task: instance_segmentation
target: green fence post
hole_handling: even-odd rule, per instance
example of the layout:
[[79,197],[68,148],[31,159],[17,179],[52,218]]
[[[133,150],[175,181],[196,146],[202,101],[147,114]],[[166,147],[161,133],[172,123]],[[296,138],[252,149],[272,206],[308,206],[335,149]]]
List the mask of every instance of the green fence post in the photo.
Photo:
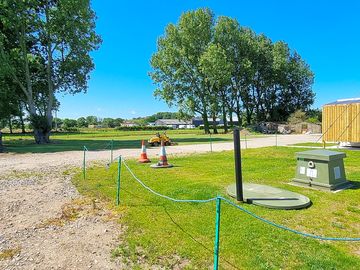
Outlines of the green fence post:
[[209,133],[210,137],[209,136],[210,143],[210,150],[212,153],[212,141],[211,132]]
[[86,177],[86,148],[84,145],[83,150],[83,178],[85,181]]
[[111,156],[110,163],[114,162],[113,161],[113,140],[111,140]]
[[120,184],[121,168],[121,156],[119,156],[118,161],[118,170],[117,181],[117,185],[116,202],[117,207],[120,203]]
[[219,197],[217,197],[216,202],[216,214],[215,229],[215,233],[214,252],[214,270],[218,270],[219,254],[219,246],[220,222],[220,212],[221,198]]

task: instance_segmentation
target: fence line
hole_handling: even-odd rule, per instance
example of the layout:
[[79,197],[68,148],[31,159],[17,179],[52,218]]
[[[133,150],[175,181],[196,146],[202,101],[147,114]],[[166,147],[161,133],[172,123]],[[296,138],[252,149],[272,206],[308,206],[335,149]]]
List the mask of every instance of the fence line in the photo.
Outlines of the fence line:
[[124,165],[136,181],[142,185],[146,189],[152,193],[163,198],[176,202],[187,202],[204,203],[214,201],[219,198],[229,204],[235,207],[245,213],[261,221],[278,228],[294,233],[307,237],[321,240],[334,241],[360,241],[360,237],[353,238],[343,237],[345,238],[337,237],[331,237],[319,236],[311,234],[301,232],[276,223],[261,217],[244,208],[225,198],[221,196],[211,198],[202,200],[186,199],[177,199],[164,195],[153,190],[141,181],[132,171],[124,159],[123,160]]
[[[120,205],[120,195],[121,187],[120,183],[121,173],[121,163],[123,164],[133,178],[145,189],[149,192],[159,197],[169,200],[173,202],[186,203],[207,203],[211,202],[216,201],[215,231],[214,250],[214,270],[218,270],[219,258],[220,232],[220,210],[221,200],[243,212],[260,221],[279,229],[293,233],[304,237],[327,241],[360,241],[360,237],[332,237],[320,236],[312,234],[302,232],[271,221],[259,216],[256,214],[240,206],[228,199],[221,196],[205,199],[177,199],[160,193],[152,189],[139,179],[131,169],[122,156],[119,156],[114,159],[118,161],[118,167],[116,195],[116,205]],[[84,152],[83,171],[84,179],[86,179],[86,152],[90,151],[84,145]],[[111,142],[109,146],[111,147],[111,156],[110,165],[113,160],[113,142]],[[277,143],[277,137],[276,140]]]

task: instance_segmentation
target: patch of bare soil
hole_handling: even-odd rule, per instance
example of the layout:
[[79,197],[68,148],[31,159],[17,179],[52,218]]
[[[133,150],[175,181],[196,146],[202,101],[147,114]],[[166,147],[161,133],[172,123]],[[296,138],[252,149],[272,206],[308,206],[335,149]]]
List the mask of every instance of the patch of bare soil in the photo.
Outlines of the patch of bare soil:
[[98,202],[80,196],[70,181],[70,176],[63,174],[61,169],[39,170],[35,172],[23,171],[4,174],[0,169],[0,269],[129,269],[117,258],[112,258],[111,253],[119,244],[118,238],[121,233],[121,227],[116,221],[117,217]]

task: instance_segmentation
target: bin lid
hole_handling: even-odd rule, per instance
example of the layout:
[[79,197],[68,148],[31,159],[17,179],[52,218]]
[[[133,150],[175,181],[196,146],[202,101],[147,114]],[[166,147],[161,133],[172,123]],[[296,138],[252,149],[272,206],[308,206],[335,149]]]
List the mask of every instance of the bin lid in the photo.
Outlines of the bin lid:
[[317,160],[322,160],[327,161],[341,159],[346,157],[346,154],[342,152],[333,151],[325,150],[308,150],[310,151],[297,152],[296,155],[297,158],[303,158]]

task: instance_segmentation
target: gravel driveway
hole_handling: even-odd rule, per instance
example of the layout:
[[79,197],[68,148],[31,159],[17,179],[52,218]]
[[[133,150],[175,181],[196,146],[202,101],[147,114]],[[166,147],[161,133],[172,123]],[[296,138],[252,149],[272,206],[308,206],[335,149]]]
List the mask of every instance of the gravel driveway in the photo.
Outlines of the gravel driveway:
[[[70,176],[63,174],[64,170],[70,166],[82,166],[83,151],[69,151],[69,152],[30,154],[0,154],[0,269],[130,269],[118,259],[111,259],[110,253],[119,243],[118,237],[121,233],[121,228],[116,222],[117,216],[112,213],[101,203],[84,198],[79,194],[71,182]],[[167,147],[168,154],[183,154],[208,152],[211,148],[207,143],[197,145],[186,145]],[[277,139],[277,145],[285,145],[304,142],[315,142],[319,136],[313,135],[279,135]],[[255,148],[275,145],[275,137],[254,138],[242,143],[242,147]],[[87,152],[87,160],[92,161],[109,159],[109,151]],[[123,149],[114,151],[114,156],[122,155],[129,158],[139,157],[139,149]],[[233,143],[216,143],[211,146],[213,151],[233,150]],[[152,157],[158,154],[158,148],[148,149],[148,155]]]

